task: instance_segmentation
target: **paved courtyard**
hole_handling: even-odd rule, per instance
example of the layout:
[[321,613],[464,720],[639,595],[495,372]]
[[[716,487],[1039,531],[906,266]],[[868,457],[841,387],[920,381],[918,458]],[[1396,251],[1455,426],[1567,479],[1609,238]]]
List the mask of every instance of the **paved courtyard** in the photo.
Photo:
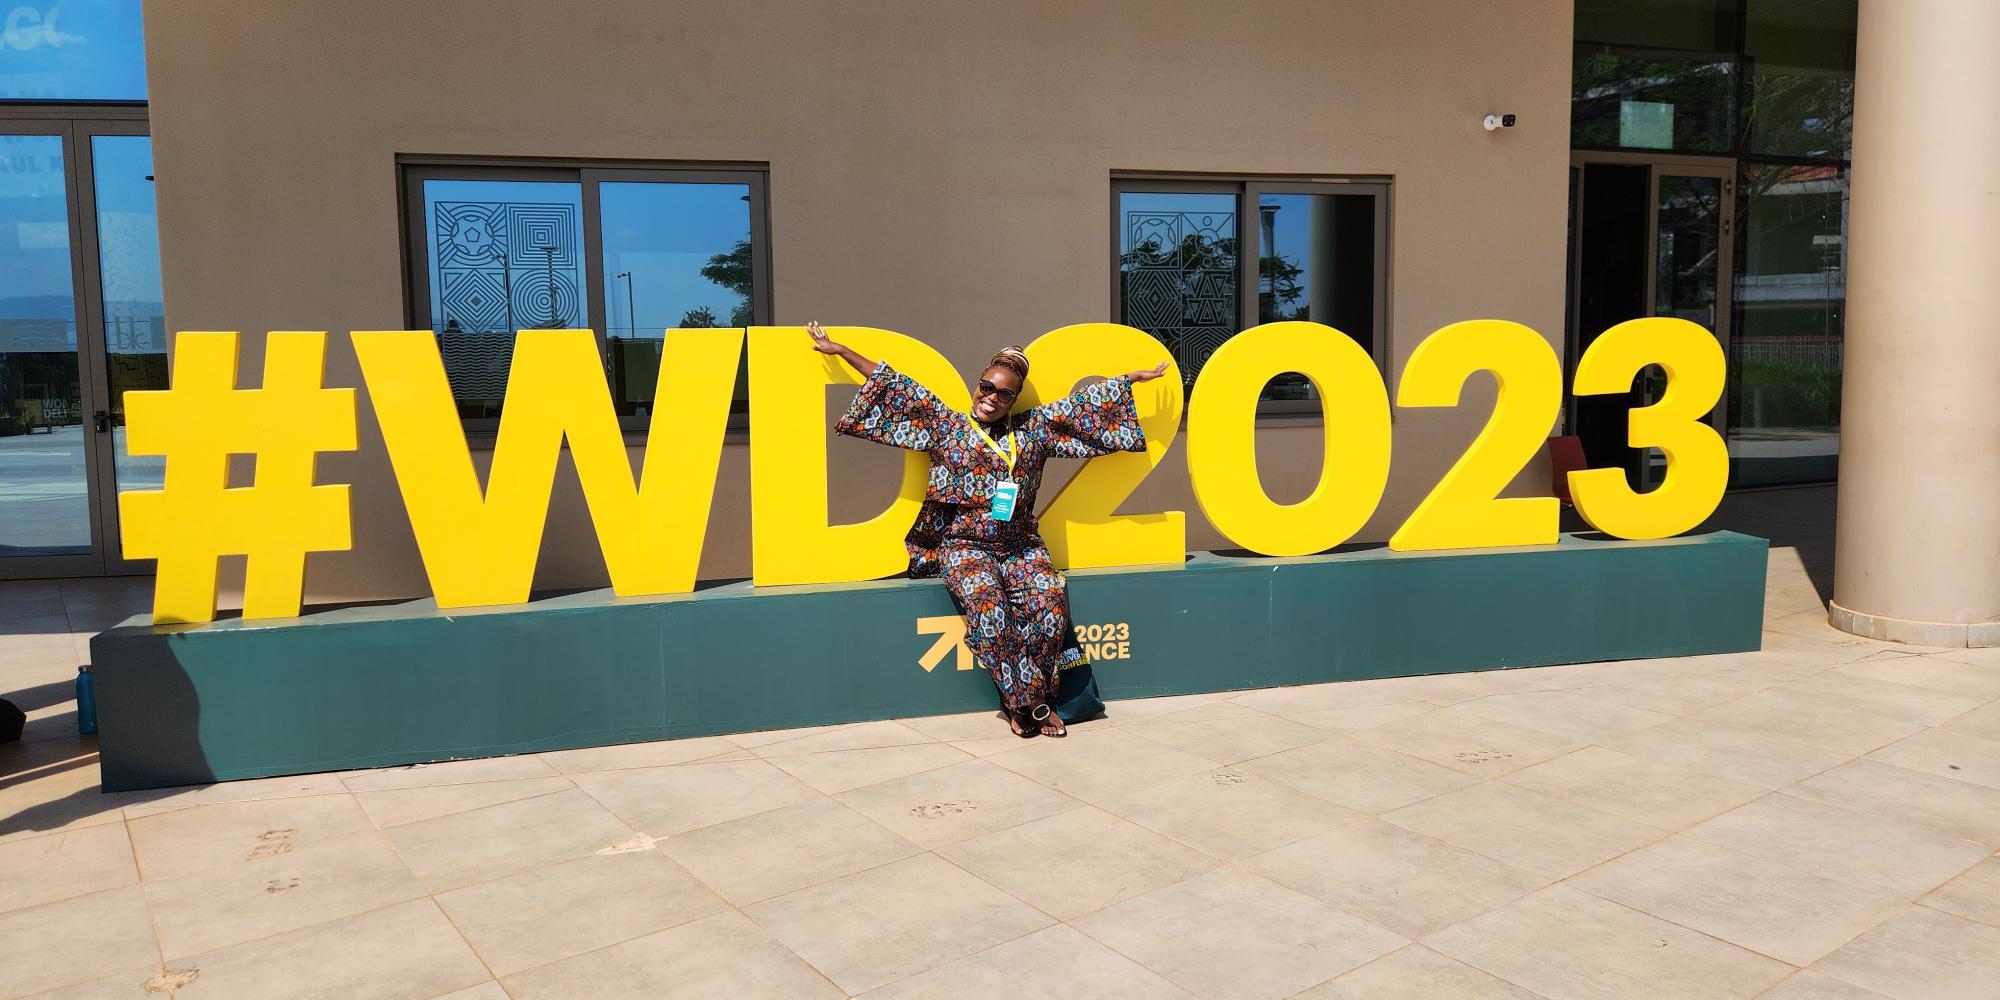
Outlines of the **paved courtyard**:
[[1762,652],[1438,676],[1123,702],[1063,740],[1014,740],[992,714],[902,720],[124,794],[100,793],[94,739],[75,736],[69,683],[92,632],[145,607],[147,580],[0,584],[0,691],[32,712],[27,742],[0,746],[0,998],[414,998],[1194,997],[1902,1000],[2000,997],[2000,650],[1934,650],[1859,639],[1827,627],[1830,489],[1731,497],[1724,520],[1774,537]]

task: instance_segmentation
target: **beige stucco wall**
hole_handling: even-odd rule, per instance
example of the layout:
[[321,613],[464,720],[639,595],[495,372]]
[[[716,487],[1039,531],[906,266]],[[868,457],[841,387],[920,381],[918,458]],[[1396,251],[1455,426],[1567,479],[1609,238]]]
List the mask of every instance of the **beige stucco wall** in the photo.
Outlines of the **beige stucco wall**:
[[[1109,182],[1115,170],[1392,176],[1390,358],[1395,371],[1421,338],[1446,322],[1487,316],[1521,321],[1561,342],[1571,0],[1250,0],[1238,3],[609,2],[561,4],[521,0],[309,5],[250,0],[148,0],[147,44],[169,329],[334,330],[329,382],[361,385],[345,330],[402,327],[405,296],[397,212],[397,154],[511,155],[769,162],[775,321],[877,325],[927,340],[962,368],[1062,324],[1109,319]],[[323,457],[321,482],[354,482],[355,550],[310,560],[309,600],[416,595],[427,590],[380,438],[364,401],[360,453]],[[1399,413],[1392,486],[1363,539],[1385,539],[1480,429],[1492,393],[1480,383],[1459,411]],[[537,581],[546,587],[600,584],[605,577],[574,475],[564,462]],[[747,464],[742,444],[731,444],[723,462],[702,576],[748,575]],[[894,454],[841,440],[834,453],[835,518],[856,519],[879,509],[893,490]],[[1298,499],[1317,475],[1316,422],[1260,429],[1267,488],[1279,499]],[[1228,546],[1200,517],[1179,445],[1124,509],[1188,511],[1192,548]],[[1519,115],[1519,127],[1489,134],[1479,118],[1499,110]],[[1547,492],[1540,462],[1518,480],[1515,493]],[[261,347],[253,336],[242,368],[260,371]]]

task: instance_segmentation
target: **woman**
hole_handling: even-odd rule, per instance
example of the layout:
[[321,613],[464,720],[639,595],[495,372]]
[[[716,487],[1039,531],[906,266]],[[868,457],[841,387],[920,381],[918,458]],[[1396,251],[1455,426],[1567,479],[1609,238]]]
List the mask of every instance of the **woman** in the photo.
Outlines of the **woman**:
[[815,321],[807,326],[816,352],[841,357],[867,379],[835,429],[839,433],[930,454],[932,464],[926,498],[908,538],[911,576],[942,576],[968,623],[967,644],[992,675],[1015,735],[1065,737],[1067,728],[1053,708],[1068,617],[1066,586],[1037,531],[1033,509],[1047,458],[1085,458],[1145,448],[1131,385],[1162,376],[1167,364],[1092,385],[1016,416],[1009,414],[1029,372],[1024,350],[1010,346],[994,356],[975,384],[970,416],[954,411],[916,381],[832,341]]

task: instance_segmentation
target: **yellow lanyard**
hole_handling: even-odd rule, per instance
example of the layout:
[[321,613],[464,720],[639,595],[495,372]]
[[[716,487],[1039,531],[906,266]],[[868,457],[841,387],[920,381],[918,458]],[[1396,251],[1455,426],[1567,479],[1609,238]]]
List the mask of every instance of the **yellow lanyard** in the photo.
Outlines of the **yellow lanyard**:
[[1012,474],[1018,455],[1018,445],[1012,431],[1003,439],[1009,447],[1002,449],[978,424],[976,420],[968,416],[968,420],[977,436],[1005,461],[1010,475]]

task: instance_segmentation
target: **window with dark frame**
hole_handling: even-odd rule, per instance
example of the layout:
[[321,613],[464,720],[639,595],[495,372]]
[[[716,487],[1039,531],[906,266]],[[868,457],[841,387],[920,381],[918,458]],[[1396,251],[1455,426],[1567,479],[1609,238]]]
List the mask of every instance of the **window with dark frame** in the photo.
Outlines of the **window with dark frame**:
[[[538,329],[589,328],[597,334],[614,405],[626,424],[642,428],[651,413],[666,329],[751,326],[770,322],[765,166],[410,160],[402,162],[408,305],[411,327],[433,330],[460,415],[473,426],[497,426],[516,333]],[[747,410],[747,367],[740,365],[732,410]]]
[[[1249,326],[1285,320],[1307,320],[1331,326],[1359,342],[1381,366],[1386,366],[1387,179],[1233,179],[1124,176],[1113,179],[1113,315],[1117,322],[1149,332],[1169,348],[1190,388],[1205,361],[1223,342]],[[1265,386],[1262,409],[1269,412],[1318,410],[1311,382],[1290,372]]]

